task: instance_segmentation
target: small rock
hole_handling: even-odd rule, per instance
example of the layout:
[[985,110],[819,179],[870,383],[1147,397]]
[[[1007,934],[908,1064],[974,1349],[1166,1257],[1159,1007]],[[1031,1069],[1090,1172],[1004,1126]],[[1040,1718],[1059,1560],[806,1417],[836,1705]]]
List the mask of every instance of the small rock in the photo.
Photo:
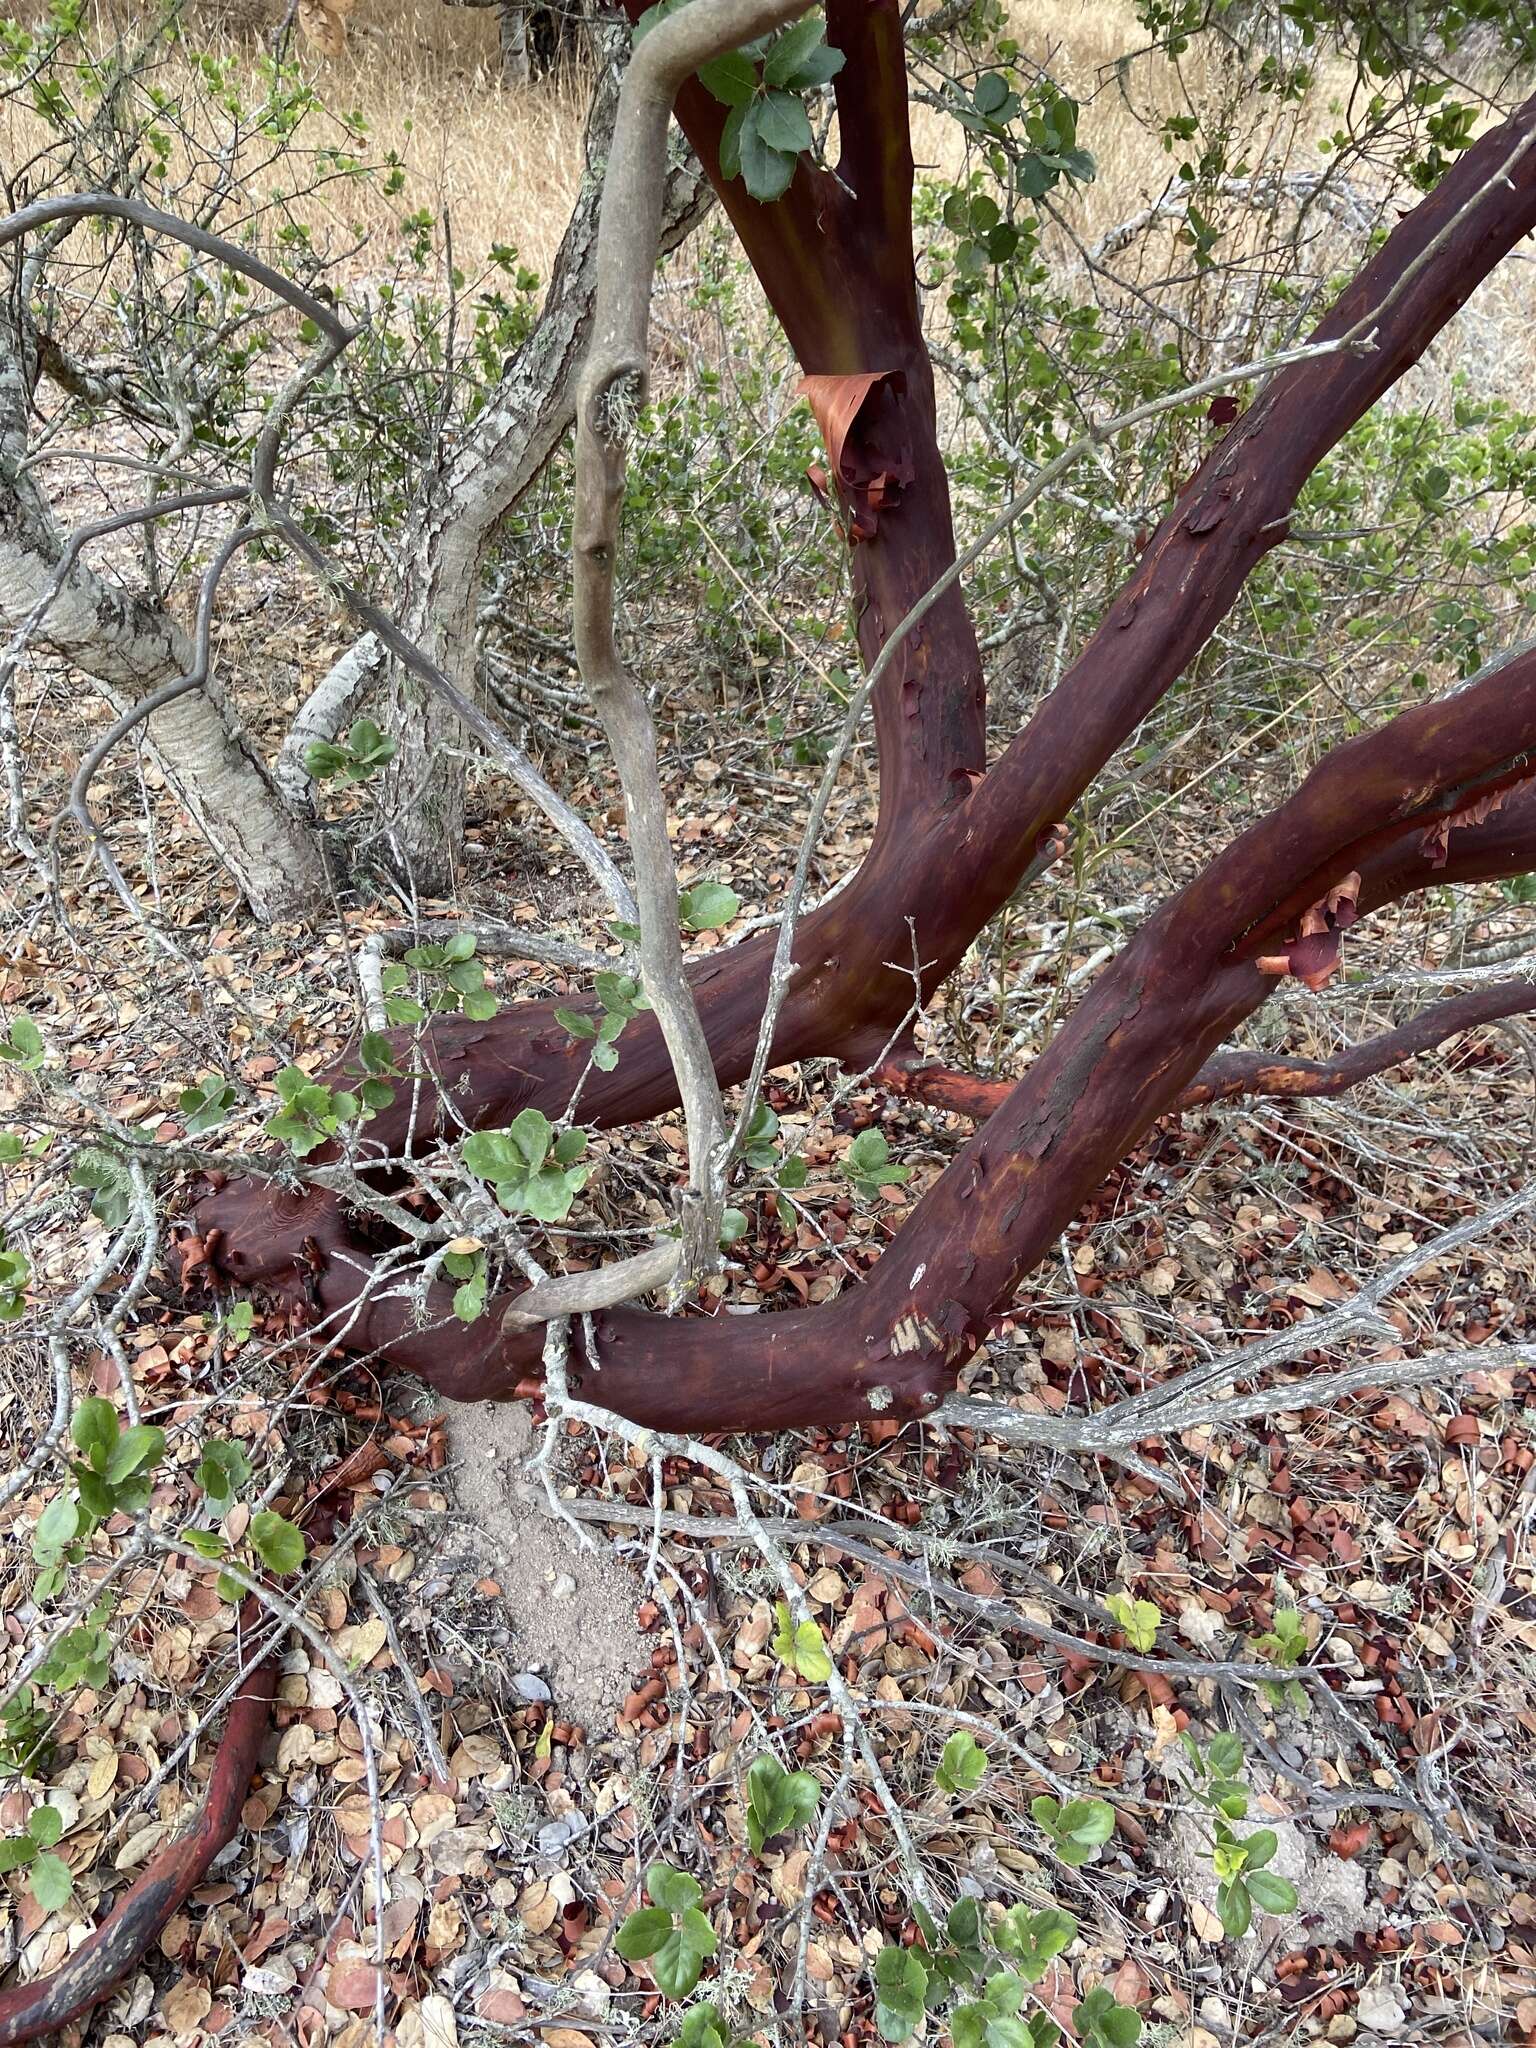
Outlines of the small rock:
[[1363,1988],[1358,1999],[1355,2016],[1358,2024],[1381,2034],[1394,2034],[1401,2030],[1407,2019],[1407,2010],[1398,1986],[1376,1977]]
[[568,1573],[561,1573],[554,1580],[550,1590],[551,1596],[556,1599],[569,1599],[577,1593],[578,1588],[576,1578]]
[[552,1699],[551,1689],[545,1680],[531,1670],[515,1673],[511,1681],[512,1690],[520,1699],[533,1703],[550,1703]]

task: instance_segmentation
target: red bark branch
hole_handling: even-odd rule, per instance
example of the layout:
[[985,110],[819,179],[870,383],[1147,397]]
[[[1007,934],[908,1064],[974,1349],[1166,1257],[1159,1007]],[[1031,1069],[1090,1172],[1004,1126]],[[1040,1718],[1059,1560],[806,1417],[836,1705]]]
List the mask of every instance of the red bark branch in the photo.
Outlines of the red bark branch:
[[[1099,980],[1040,1061],[919,1207],[868,1283],[823,1311],[711,1323],[621,1311],[595,1319],[600,1359],[575,1361],[593,1397],[638,1419],[707,1430],[914,1411],[938,1396],[984,1333],[989,1312],[1108,1171],[1274,985],[1250,958],[1264,933],[1349,867],[1363,872],[1362,908],[1424,883],[1424,831],[1525,774],[1530,670],[1511,663],[1492,690],[1473,688],[1340,750],[1283,806],[1162,911]],[[1307,475],[1441,330],[1480,279],[1536,224],[1536,100],[1478,142],[1390,235],[1318,330],[1325,340],[1371,325],[1374,347],[1313,360],[1277,376],[1185,487],[1131,582],[1077,662],[973,793],[980,701],[974,637],[954,591],[930,613],[875,696],[883,788],[876,840],[854,883],[801,923],[773,1060],[877,1051],[912,999],[910,977],[886,964],[908,956],[914,920],[926,996],[944,980],[1085,786],[1201,649],[1284,524]],[[834,0],[829,30],[850,56],[838,93],[852,190],[803,165],[784,201],[758,208],[732,180],[720,194],[807,370],[836,375],[901,369],[902,391],[860,423],[869,467],[906,436],[913,480],[854,551],[866,661],[953,556],[947,495],[933,431],[932,382],[916,325],[910,238],[888,233],[898,189],[905,219],[911,175],[894,0]],[[355,1313],[344,1348],[375,1348],[461,1397],[513,1397],[537,1369],[538,1339],[500,1337],[494,1311],[471,1330],[419,1330],[404,1295],[365,1299],[370,1269],[346,1263],[348,1230],[332,1197],[290,1198],[248,1181],[200,1208],[200,1227],[223,1231],[215,1262],[238,1281],[266,1278],[292,1300]],[[499,1125],[530,1104],[559,1113],[586,1054],[538,1002],[483,1024],[441,1019],[426,1038],[457,1124]],[[690,973],[721,1081],[741,1079],[752,1055],[773,941],[771,934],[701,960]],[[600,1127],[649,1117],[675,1105],[675,1085],[655,1024],[642,1016],[627,1027],[617,1070],[588,1080],[581,1115]],[[1511,872],[1532,862],[1532,805],[1518,797],[1493,819],[1452,833],[1448,876]],[[410,1128],[411,1090],[369,1127],[367,1140],[392,1153],[443,1134],[430,1087]],[[678,113],[708,167],[722,112],[700,87],[687,88]],[[860,119],[899,123],[895,139]],[[402,1034],[402,1064],[422,1057]],[[880,222],[876,247],[858,229]]]
[[[1433,718],[1413,712],[1326,761],[1291,799],[1164,906],[1101,975],[1044,1053],[920,1203],[866,1280],[820,1308],[739,1318],[664,1317],[629,1308],[601,1313],[573,1334],[572,1384],[587,1398],[641,1422],[676,1430],[757,1429],[919,1414],[942,1397],[1018,1284],[1111,1170],[1172,1105],[1214,1051],[1273,991],[1276,981],[1232,949],[1265,888],[1280,892],[1284,876],[1262,881],[1265,863],[1301,819],[1350,866],[1368,814],[1350,802],[1350,786],[1372,782],[1363,753],[1374,744],[1408,775],[1423,768],[1423,747],[1435,745]],[[517,1297],[501,1295],[468,1330],[453,1320],[449,1288],[432,1289],[424,1325],[408,1282],[380,1289],[370,1263],[353,1250],[281,1289],[296,1309],[317,1308],[346,1350],[375,1352],[457,1400],[526,1398],[541,1369],[539,1333],[501,1334],[499,1321]],[[1424,858],[1421,817],[1406,817],[1397,838],[1360,858],[1362,913],[1430,884],[1489,880],[1536,868],[1536,790],[1528,789],[1487,822],[1454,835],[1446,869],[1435,871]],[[1536,745],[1536,655],[1526,660],[1523,702],[1510,706],[1515,729]],[[1503,699],[1485,687],[1475,708],[1484,725],[1500,725]],[[1225,927],[1211,912],[1225,902]]]
[[[280,1659],[276,1649],[249,1672],[230,1709],[214,1760],[201,1810],[192,1828],[158,1853],[104,1919],[58,1969],[41,1978],[0,1990],[0,2048],[9,2048],[53,2034],[92,2009],[135,1969],[165,1925],[204,1877],[215,1856],[232,1838],[256,1768],[276,1695]],[[241,1609],[241,1630],[255,1629],[263,1618],[260,1603],[249,1597]]]
[[[1322,1061],[1243,1049],[1220,1053],[1206,1064],[1170,1107],[1175,1111],[1251,1096],[1291,1099],[1338,1095],[1466,1032],[1497,1021],[1536,1010],[1536,982],[1510,979],[1434,1004],[1405,1023]],[[1013,1084],[1006,1080],[978,1076],[935,1062],[921,1062],[894,1056],[875,1069],[873,1079],[896,1094],[983,1123],[1001,1106]]]
[[[887,964],[910,957],[909,918],[916,919],[925,997],[939,987],[1019,881],[1042,839],[1208,640],[1258,559],[1281,537],[1286,516],[1311,470],[1439,332],[1487,270],[1536,224],[1536,147],[1508,178],[1494,177],[1518,140],[1536,135],[1536,98],[1513,121],[1483,137],[1390,236],[1318,331],[1324,337],[1348,330],[1370,306],[1383,306],[1375,352],[1318,358],[1281,375],[1200,468],[1152,541],[1139,571],[1082,654],[994,768],[967,797],[975,755],[941,718],[930,747],[916,707],[934,695],[980,707],[979,663],[963,607],[953,592],[922,622],[907,656],[876,691],[882,806],[875,842],[855,880],[802,922],[794,948],[796,972],[774,1036],[774,1063],[878,1051],[911,1002],[911,977]],[[586,1061],[585,1047],[555,1022],[551,1002],[521,1004],[483,1025],[449,1017],[431,1026],[430,1049],[454,1090],[454,1124],[501,1125],[530,1104],[557,1114]],[[903,609],[953,558],[941,465],[854,553],[866,589],[860,641],[868,660]],[[751,1061],[774,941],[771,932],[701,959],[690,974],[722,1084],[741,1080]],[[651,1118],[676,1106],[675,1086],[658,1029],[643,1015],[626,1028],[619,1067],[590,1077],[582,1097],[583,1120],[600,1128]],[[731,180],[722,195],[771,294],[805,282],[770,241],[776,208],[756,207]],[[393,1153],[440,1135],[435,1105],[421,1104],[412,1133],[406,1094],[369,1127],[370,1141]],[[955,800],[935,811],[915,799],[921,759]],[[839,299],[857,298],[858,254],[833,242],[852,267],[835,288]],[[715,115],[690,111],[700,92],[684,96],[683,114],[697,143]],[[931,435],[931,415],[909,382],[907,415]],[[792,208],[784,234],[801,235],[800,213]],[[416,1057],[409,1034],[400,1035],[401,1058]],[[883,0],[865,18],[876,26],[887,14]],[[775,303],[789,326],[795,302]]]
[[[164,1927],[202,1881],[217,1854],[232,1840],[257,1766],[275,1702],[280,1666],[280,1643],[247,1673],[232,1703],[213,1759],[202,1806],[192,1827],[157,1853],[125,1894],[59,1968],[40,1978],[0,1989],[0,2048],[11,2048],[52,2035],[91,2010],[136,1969]],[[334,1523],[334,1491],[359,1473],[355,1453],[322,1479],[308,1502],[313,1532],[328,1535]],[[267,1612],[258,1596],[248,1595],[241,1605],[236,1633],[248,1637],[261,1626]]]

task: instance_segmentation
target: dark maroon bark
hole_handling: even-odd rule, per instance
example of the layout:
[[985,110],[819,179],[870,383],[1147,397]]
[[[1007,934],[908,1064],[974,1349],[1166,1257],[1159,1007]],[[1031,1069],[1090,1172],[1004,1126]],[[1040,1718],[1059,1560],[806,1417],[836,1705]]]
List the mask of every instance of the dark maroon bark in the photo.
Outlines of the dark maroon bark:
[[[216,1856],[233,1837],[257,1767],[275,1701],[280,1660],[277,1646],[245,1676],[231,1706],[215,1753],[201,1807],[191,1827],[160,1850],[109,1913],[55,1972],[0,1990],[0,2048],[50,2037],[88,2012],[138,1966],[167,1923],[202,1882]],[[386,1460],[376,1446],[362,1446],[320,1478],[310,1491],[302,1517],[314,1542],[331,1540],[343,1488],[364,1483]],[[237,1633],[244,1640],[259,1630],[268,1617],[262,1601],[252,1593],[241,1604]]]
[[[701,1429],[916,1412],[950,1385],[994,1308],[1113,1165],[1275,983],[1253,963],[1351,863],[1364,873],[1366,906],[1423,884],[1425,828],[1521,778],[1535,734],[1529,665],[1511,664],[1489,683],[1417,712],[1330,758],[1295,797],[1164,908],[1100,979],[1044,1056],[924,1201],[866,1284],[824,1310],[715,1323],[622,1311],[595,1319],[600,1360],[575,1362],[584,1393],[639,1419]],[[978,781],[982,705],[975,641],[956,591],[932,610],[874,696],[882,799],[874,845],[853,884],[801,924],[774,1060],[876,1053],[910,1004],[911,920],[929,994],[944,980],[1092,778],[1204,646],[1286,521],[1306,476],[1443,328],[1477,283],[1536,223],[1536,149],[1503,169],[1536,127],[1536,100],[1480,141],[1389,236],[1320,327],[1319,340],[1369,325],[1373,346],[1312,360],[1277,376],[1194,474],[1082,655],[991,771]],[[821,375],[885,374],[858,415],[839,469],[844,521],[866,535],[853,548],[861,653],[872,661],[906,609],[954,559],[949,509],[911,267],[909,150],[898,12],[892,0],[832,0],[828,32],[850,57],[837,85],[845,155],[838,178],[803,166],[785,199],[765,209],[727,182],[720,196],[806,370]],[[460,1397],[512,1398],[537,1375],[537,1336],[500,1337],[498,1308],[474,1328],[417,1329],[405,1297],[363,1300],[368,1264],[349,1257],[346,1219],[330,1196],[288,1197],[247,1181],[201,1206],[198,1220],[215,1267],[326,1311],[345,1350],[376,1349]],[[438,1020],[427,1050],[459,1120],[496,1127],[530,1104],[559,1114],[587,1057],[543,1003],[525,1003],[485,1024]],[[745,1074],[757,1033],[773,940],[771,934],[699,961],[690,974],[722,1082]],[[625,1030],[617,1070],[588,1080],[580,1114],[592,1126],[643,1120],[675,1106],[675,1085],[655,1023],[640,1017]],[[1511,872],[1533,858],[1533,805],[1523,796],[1482,826],[1453,829],[1448,877]],[[369,1141],[392,1153],[438,1134],[430,1091],[412,1131],[405,1092],[369,1127]],[[680,97],[679,116],[709,168],[723,111],[696,85]],[[878,472],[901,486],[870,493],[857,480]]]
[[[1198,880],[1168,902],[1099,978],[1042,1056],[922,1201],[865,1282],[819,1308],[747,1318],[663,1317],[628,1308],[595,1316],[596,1359],[585,1356],[583,1332],[573,1329],[572,1391],[644,1423],[677,1430],[754,1429],[918,1415],[946,1392],[1025,1272],[1051,1249],[1065,1224],[1276,985],[1235,944],[1264,899],[1285,893],[1296,830],[1361,872],[1361,912],[1444,880],[1468,884],[1536,868],[1536,789],[1526,788],[1485,824],[1453,832],[1448,866],[1436,871],[1424,855],[1423,827],[1444,805],[1421,796],[1435,742],[1428,718],[1412,714],[1327,760],[1288,804],[1241,839]],[[315,1303],[338,1326],[351,1318],[345,1348],[374,1350],[456,1399],[506,1399],[528,1395],[540,1374],[540,1334],[500,1335],[499,1321],[516,1296],[501,1296],[470,1330],[452,1323],[448,1288],[433,1291],[427,1325],[417,1326],[407,1293],[364,1300],[368,1271],[334,1259],[312,1276]],[[1536,656],[1529,657],[1511,732],[1489,688],[1475,708],[1489,731],[1458,734],[1456,744],[1494,754],[1519,740],[1536,747]],[[1355,791],[1373,789],[1378,817],[1398,813],[1398,833],[1366,851],[1370,812]],[[1402,809],[1402,789],[1418,786],[1420,808]],[[1365,774],[1372,745],[1381,776]]]
[[[250,1672],[232,1704],[214,1760],[202,1807],[193,1826],[158,1853],[110,1912],[58,1969],[43,1977],[0,1990],[0,2048],[55,2036],[61,2029],[90,2011],[136,1968],[168,1921],[203,1879],[216,1855],[232,1839],[254,1774],[276,1694],[279,1660],[275,1651]],[[242,1624],[249,1629],[260,1625],[261,1605],[251,1598],[242,1609]]]
[[[1536,1010],[1536,982],[1510,979],[1436,1003],[1404,1024],[1322,1060],[1270,1052],[1235,1050],[1220,1053],[1206,1063],[1170,1106],[1175,1111],[1248,1097],[1296,1099],[1337,1095],[1471,1030]],[[938,1063],[892,1056],[875,1070],[873,1080],[896,1094],[983,1124],[1003,1104],[1013,1084],[1006,1080],[976,1075]]]
[[[1015,887],[1044,837],[1210,638],[1256,563],[1282,536],[1293,501],[1310,472],[1430,342],[1500,258],[1536,224],[1536,149],[1509,181],[1489,182],[1519,137],[1536,131],[1536,99],[1513,121],[1485,136],[1393,232],[1318,331],[1323,340],[1349,330],[1371,306],[1383,306],[1373,352],[1319,358],[1281,374],[1202,465],[1149,545],[1139,569],[1077,661],[993,768],[972,790],[970,742],[920,707],[948,691],[969,707],[980,687],[973,639],[957,596],[936,608],[913,637],[920,682],[897,666],[876,694],[881,777],[880,830],[858,877],[799,928],[795,975],[774,1039],[774,1060],[874,1055],[911,1003],[911,977],[896,965],[912,956],[908,918],[915,919],[926,996],[939,987]],[[523,1003],[482,1025],[451,1018],[433,1025],[430,1046],[463,1118],[495,1127],[529,1104],[558,1114],[586,1060],[586,1049],[553,1021],[554,1003]],[[935,448],[932,487],[910,495],[853,554],[867,597],[861,631],[883,630],[953,557],[947,495]],[[741,1080],[751,1062],[774,941],[771,933],[701,959],[690,974],[722,1082]],[[582,1119],[597,1128],[644,1120],[676,1107],[675,1081],[655,1022],[643,1016],[626,1028],[618,1068],[590,1079],[582,1096]],[[812,349],[784,272],[790,262],[770,239],[775,208],[755,207],[732,182],[722,195],[799,348]],[[370,1127],[380,1147],[398,1152],[407,1137],[404,1101]],[[706,154],[716,103],[690,90],[681,111],[708,102],[689,129]],[[945,769],[921,801],[915,760]],[[821,184],[805,172],[782,205]],[[418,1142],[436,1133],[430,1107],[418,1126]],[[835,297],[858,297],[844,279]],[[792,239],[795,263],[811,261]],[[921,415],[931,439],[931,405]]]

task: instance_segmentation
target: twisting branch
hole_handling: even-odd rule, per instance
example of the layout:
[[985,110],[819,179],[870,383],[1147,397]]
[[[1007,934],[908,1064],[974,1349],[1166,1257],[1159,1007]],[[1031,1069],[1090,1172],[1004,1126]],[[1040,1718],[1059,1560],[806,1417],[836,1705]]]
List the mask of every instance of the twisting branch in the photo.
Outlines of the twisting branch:
[[[1237,1049],[1216,1054],[1180,1093],[1171,1112],[1251,1096],[1290,1099],[1333,1096],[1479,1027],[1536,1010],[1536,981],[1509,979],[1433,1005],[1403,1024],[1321,1060]],[[982,1123],[996,1111],[1014,1085],[1011,1081],[973,1075],[937,1062],[924,1062],[896,1055],[879,1065],[871,1079],[895,1093]]]
[[[94,2008],[136,1967],[164,1926],[202,1880],[217,1855],[233,1837],[257,1765],[276,1696],[280,1660],[274,1648],[250,1669],[233,1703],[216,1752],[201,1810],[192,1828],[153,1858],[111,1911],[59,1968],[45,1977],[0,1989],[0,2048],[14,2048],[56,2033]],[[241,1606],[241,1632],[257,1627],[262,1606],[252,1597]]]

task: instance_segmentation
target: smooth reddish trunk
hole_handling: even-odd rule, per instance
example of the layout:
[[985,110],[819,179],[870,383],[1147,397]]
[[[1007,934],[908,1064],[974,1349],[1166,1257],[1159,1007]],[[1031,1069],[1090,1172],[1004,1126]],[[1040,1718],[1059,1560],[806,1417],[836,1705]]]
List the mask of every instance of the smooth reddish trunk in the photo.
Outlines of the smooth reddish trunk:
[[[1467,716],[1465,692],[1339,751],[1294,798],[1167,905],[1096,983],[1042,1058],[922,1203],[866,1283],[822,1310],[720,1321],[618,1312],[595,1319],[601,1360],[576,1361],[584,1394],[639,1419],[705,1430],[914,1412],[943,1392],[1012,1288],[1105,1175],[1274,985],[1252,962],[1336,878],[1343,831],[1376,902],[1435,879],[1513,872],[1533,860],[1532,804],[1521,797],[1485,826],[1454,831],[1450,869],[1434,875],[1404,822],[1454,810],[1484,785],[1517,780],[1536,727],[1524,708],[1529,672],[1510,666]],[[914,936],[927,996],[942,983],[1093,778],[1204,646],[1285,524],[1304,481],[1536,221],[1536,149],[1502,169],[1536,129],[1536,102],[1481,140],[1387,238],[1320,327],[1318,339],[1338,339],[1369,316],[1372,348],[1318,358],[1277,375],[1196,471],[1078,660],[983,779],[981,661],[956,588],[911,632],[874,698],[881,804],[872,848],[852,884],[800,924],[773,1060],[875,1057],[911,1004]],[[910,157],[899,14],[892,0],[832,0],[828,34],[849,56],[837,85],[844,158],[837,177],[803,166],[783,201],[762,208],[731,181],[720,195],[803,367],[816,375],[884,374],[843,449],[842,516],[851,530],[860,652],[871,663],[904,613],[954,560],[950,510],[912,272]],[[538,1336],[500,1337],[498,1307],[473,1327],[416,1328],[408,1300],[367,1296],[373,1276],[335,1200],[244,1182],[200,1206],[199,1225],[217,1268],[338,1319],[328,1331],[346,1351],[378,1349],[460,1398],[512,1398],[537,1374]],[[500,1127],[527,1105],[561,1114],[587,1058],[543,1003],[523,1003],[485,1024],[439,1019],[424,1040],[457,1122]],[[769,934],[697,961],[690,975],[722,1082],[743,1078],[755,1044],[774,939]],[[675,1107],[676,1089],[658,1029],[643,1016],[625,1029],[616,1070],[588,1077],[579,1114],[596,1127],[643,1120]],[[404,1090],[367,1129],[368,1144],[393,1155],[439,1135],[436,1104],[425,1102],[412,1129]],[[709,168],[724,110],[691,85],[677,112]],[[859,480],[878,473],[901,484],[871,492]],[[399,1034],[402,1065],[422,1056]]]

